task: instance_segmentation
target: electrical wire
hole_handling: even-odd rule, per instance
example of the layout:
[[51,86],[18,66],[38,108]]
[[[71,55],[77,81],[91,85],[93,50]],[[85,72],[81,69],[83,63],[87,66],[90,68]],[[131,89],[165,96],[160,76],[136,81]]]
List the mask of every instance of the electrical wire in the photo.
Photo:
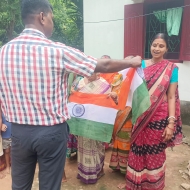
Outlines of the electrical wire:
[[[143,17],[155,14],[153,13],[148,13],[150,14],[145,14],[132,17],[129,17],[121,19],[108,20],[102,21],[93,21],[89,22],[91,21],[84,22],[82,23],[87,24],[99,23],[112,22],[124,20],[127,20],[136,18]],[[189,3],[189,5],[179,6],[181,7],[170,8],[172,11],[172,9],[181,8],[189,7],[190,5]],[[160,11],[156,11],[159,12],[165,11],[167,10],[162,10]]]

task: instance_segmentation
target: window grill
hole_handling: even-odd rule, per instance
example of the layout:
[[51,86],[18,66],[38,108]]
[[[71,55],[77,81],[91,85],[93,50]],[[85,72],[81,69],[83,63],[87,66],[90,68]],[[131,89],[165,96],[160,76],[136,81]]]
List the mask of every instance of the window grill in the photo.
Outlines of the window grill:
[[[146,33],[145,58],[151,58],[151,54],[150,49],[151,43],[155,35],[159,33],[163,33],[167,34],[167,32],[166,23],[162,23],[158,20],[154,14],[151,14],[146,17]],[[170,59],[179,59],[180,49],[180,44],[181,32],[181,28],[178,36],[169,36],[168,41],[169,39],[169,48],[165,58]],[[156,3],[147,5],[146,8],[146,12],[147,14],[152,13],[155,11],[168,10],[166,9],[172,8],[179,7],[183,5],[183,0],[173,0],[170,2]]]

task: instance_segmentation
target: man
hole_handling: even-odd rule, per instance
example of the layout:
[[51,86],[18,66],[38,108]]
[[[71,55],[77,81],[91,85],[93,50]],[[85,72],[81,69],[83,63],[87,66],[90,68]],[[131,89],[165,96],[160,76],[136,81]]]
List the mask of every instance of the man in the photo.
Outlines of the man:
[[137,67],[141,65],[141,57],[136,57],[126,60],[97,59],[85,55],[80,51],[60,43],[55,43],[47,39],[52,34],[53,28],[53,14],[51,6],[47,0],[22,0],[21,9],[23,21],[25,25],[25,30],[17,37],[1,48],[0,53],[0,99],[2,111],[8,121],[12,123],[12,190],[27,190],[31,189],[35,170],[36,163],[38,160],[39,168],[39,182],[40,190],[59,190],[61,185],[61,180],[65,161],[68,132],[66,121],[69,117],[67,106],[67,85],[68,73],[71,72],[85,76],[89,76],[96,72],[115,72],[130,67]]

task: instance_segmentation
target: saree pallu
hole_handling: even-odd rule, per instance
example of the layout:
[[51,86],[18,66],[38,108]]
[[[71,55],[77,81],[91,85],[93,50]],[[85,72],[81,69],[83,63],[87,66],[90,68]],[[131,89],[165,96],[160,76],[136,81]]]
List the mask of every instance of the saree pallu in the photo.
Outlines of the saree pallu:
[[176,89],[176,114],[175,116],[177,120],[175,126],[174,136],[171,140],[167,142],[163,142],[163,138],[162,135],[168,123],[167,121],[168,115],[168,103],[166,99],[166,95],[170,82],[171,75],[175,65],[165,60],[157,64],[148,67],[144,69],[146,81],[150,96],[151,102],[151,107],[143,114],[139,117],[136,123],[133,127],[131,139],[131,149],[129,155],[127,171],[126,178],[126,190],[162,190],[165,186],[165,165],[166,157],[165,148],[173,146],[176,144],[180,144],[182,140],[181,126],[182,126],[180,115],[180,107],[178,93]]
[[104,143],[99,141],[93,140],[79,136],[78,139],[78,174],[77,178],[81,180],[83,183],[88,184],[92,184],[96,183],[100,175],[104,165],[105,153],[105,148]]
[[114,126],[113,137],[112,136],[113,141],[113,145],[111,157],[109,167],[114,170],[120,170],[121,173],[126,174],[126,171],[128,158],[130,147],[130,140],[132,125],[131,118],[129,117],[131,109],[130,107],[126,107],[125,110],[118,112]]

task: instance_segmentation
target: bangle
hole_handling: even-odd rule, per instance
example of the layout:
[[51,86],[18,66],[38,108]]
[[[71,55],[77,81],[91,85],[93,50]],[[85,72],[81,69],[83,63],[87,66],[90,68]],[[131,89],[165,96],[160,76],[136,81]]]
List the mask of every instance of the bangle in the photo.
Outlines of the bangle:
[[175,121],[177,119],[173,116],[169,116],[167,120],[171,119],[172,117]]
[[171,128],[167,126],[169,129],[174,131],[174,128]]

